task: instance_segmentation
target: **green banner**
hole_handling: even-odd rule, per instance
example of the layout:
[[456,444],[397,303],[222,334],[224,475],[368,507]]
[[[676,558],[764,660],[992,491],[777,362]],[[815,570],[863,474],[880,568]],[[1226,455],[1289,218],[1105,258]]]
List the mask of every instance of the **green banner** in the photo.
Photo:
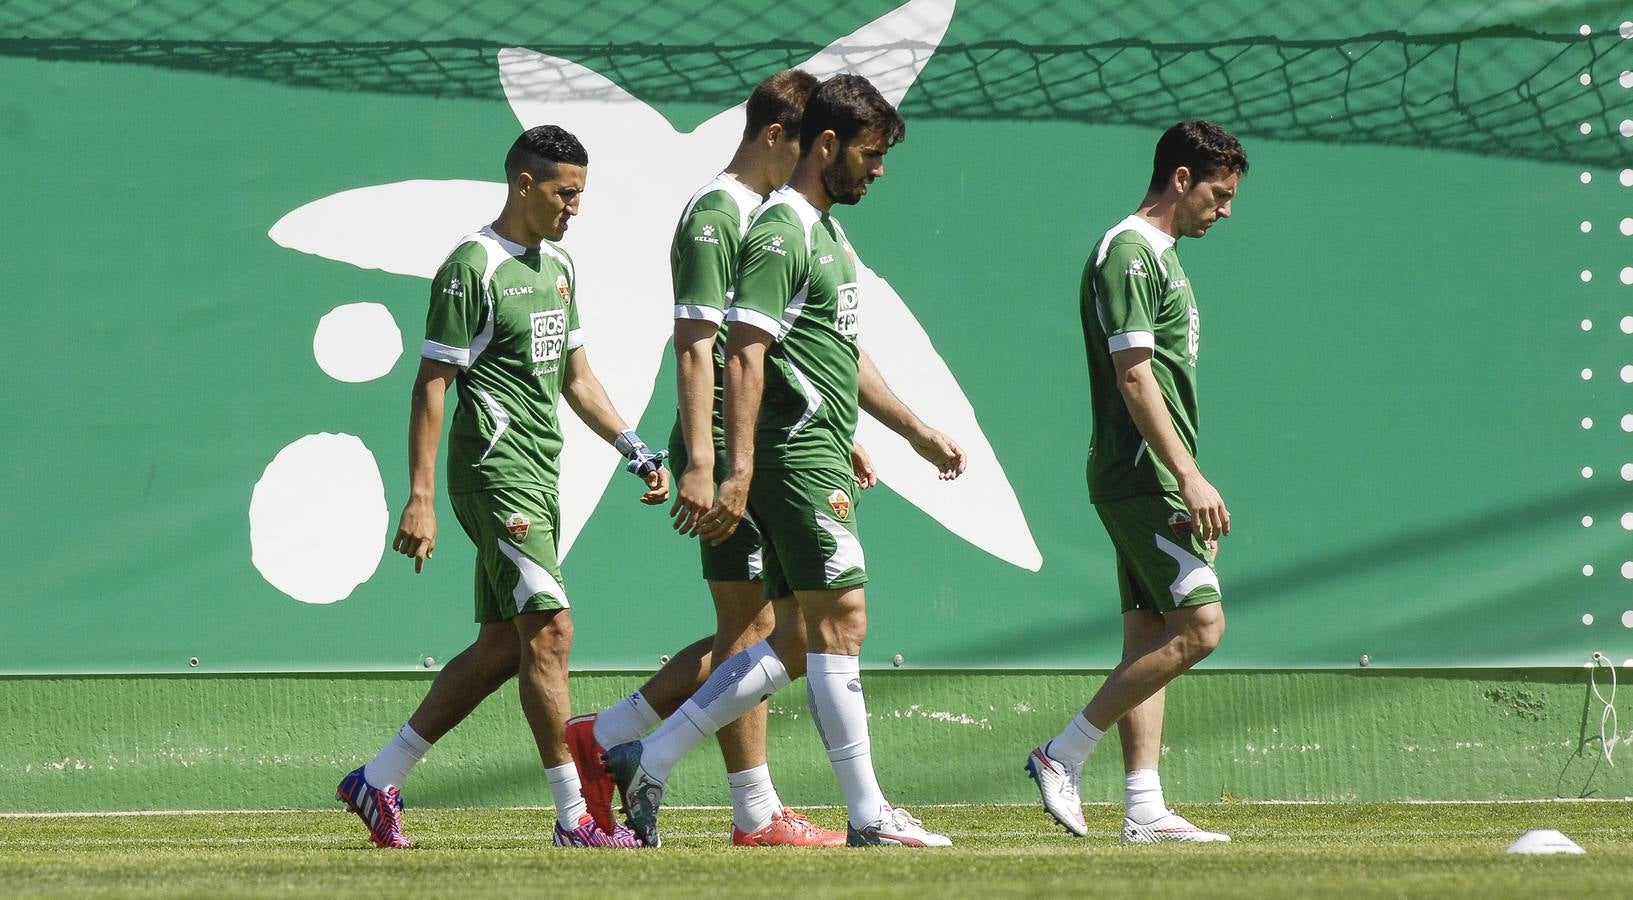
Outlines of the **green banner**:
[[[902,106],[910,131],[866,202],[842,215],[863,264],[863,342],[902,397],[971,452],[969,475],[948,485],[871,419],[860,429],[885,481],[858,503],[870,571],[868,665],[964,668],[1110,667],[1121,642],[1112,554],[1083,487],[1089,409],[1076,283],[1093,242],[1141,199],[1156,135],[1181,117],[1212,117],[1240,135],[1253,162],[1230,221],[1181,247],[1205,323],[1200,461],[1235,518],[1219,564],[1231,630],[1210,666],[1261,668],[1568,665],[1633,659],[1633,29],[1611,3],[1267,3],[1118,5],[1027,0],[748,4],[538,3],[477,9],[450,2],[116,4],[18,0],[0,8],[0,144],[11,175],[0,210],[11,370],[1,401],[1,672],[333,671],[433,667],[470,641],[472,551],[442,498],[440,551],[422,576],[387,547],[407,491],[405,423],[432,272],[458,237],[490,221],[503,199],[501,157],[520,127],[555,122],[579,134],[592,157],[582,213],[570,236],[591,360],[620,410],[655,439],[673,422],[667,253],[672,215],[731,155],[749,87],[779,67],[865,73]],[[562,464],[563,544],[582,669],[646,669],[713,625],[694,545],[674,536],[606,447],[571,419]]]

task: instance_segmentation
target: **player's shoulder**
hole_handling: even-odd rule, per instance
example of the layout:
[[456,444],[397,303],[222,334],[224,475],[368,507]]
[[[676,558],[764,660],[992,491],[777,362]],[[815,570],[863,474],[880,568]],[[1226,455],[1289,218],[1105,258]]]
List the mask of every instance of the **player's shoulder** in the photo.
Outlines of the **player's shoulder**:
[[711,219],[725,218],[740,225],[752,211],[761,204],[763,198],[729,174],[722,172],[695,192],[687,204],[682,217],[683,223],[700,218]]
[[1126,264],[1133,259],[1140,259],[1148,263],[1158,263],[1162,254],[1174,245],[1174,239],[1137,215],[1130,215],[1107,231],[1096,244],[1091,263],[1097,269],[1103,269],[1110,263],[1118,265]]
[[750,228],[750,234],[759,231],[799,234],[808,244],[811,230],[822,216],[803,196],[786,186],[772,193],[754,212]]
[[463,236],[448,254],[443,263],[443,267],[456,266],[468,268],[480,273],[487,271],[492,248],[489,242],[484,240],[481,232],[475,232]]

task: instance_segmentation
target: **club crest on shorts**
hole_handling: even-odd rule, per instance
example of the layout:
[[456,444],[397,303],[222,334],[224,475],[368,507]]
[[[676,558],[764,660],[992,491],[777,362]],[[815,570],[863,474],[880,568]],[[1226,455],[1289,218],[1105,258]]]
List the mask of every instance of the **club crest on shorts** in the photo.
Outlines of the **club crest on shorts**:
[[531,521],[529,517],[521,513],[512,513],[506,518],[505,527],[515,542],[520,543],[525,541],[530,529]]
[[561,297],[564,304],[570,305],[571,301],[571,289],[567,278],[563,275],[558,275],[556,281],[556,288]]
[[828,496],[827,501],[836,518],[841,521],[847,521],[850,517],[852,501],[848,494],[843,489],[836,489]]
[[1168,518],[1168,524],[1177,537],[1183,540],[1189,540],[1193,525],[1191,516],[1185,511],[1176,511]]

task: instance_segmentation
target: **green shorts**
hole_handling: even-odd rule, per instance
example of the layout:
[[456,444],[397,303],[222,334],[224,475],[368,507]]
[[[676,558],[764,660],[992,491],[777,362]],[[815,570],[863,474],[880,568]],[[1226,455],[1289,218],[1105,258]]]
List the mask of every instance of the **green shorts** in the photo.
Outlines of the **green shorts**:
[[1094,504],[1115,548],[1123,613],[1140,608],[1163,613],[1185,606],[1197,606],[1221,601],[1222,597],[1212,555],[1192,530],[1190,517],[1181,498],[1173,493],[1139,495]]
[[[761,578],[763,565],[762,538],[758,526],[747,515],[728,539],[718,546],[699,539],[702,575],[707,581],[755,581]],[[671,436],[669,465],[677,481],[687,468],[688,455],[677,424]],[[717,432],[715,462],[713,478],[717,487],[724,479],[727,467],[723,439]]]
[[475,580],[475,622],[484,624],[505,621],[519,614],[570,608],[558,565],[556,541],[559,512],[557,496],[535,488],[503,487],[481,492],[449,495],[456,517],[477,549]]
[[833,589],[856,586],[868,582],[857,524],[858,491],[851,469],[757,470],[751,483],[748,508],[764,539],[764,596],[772,599],[787,596],[795,591]]

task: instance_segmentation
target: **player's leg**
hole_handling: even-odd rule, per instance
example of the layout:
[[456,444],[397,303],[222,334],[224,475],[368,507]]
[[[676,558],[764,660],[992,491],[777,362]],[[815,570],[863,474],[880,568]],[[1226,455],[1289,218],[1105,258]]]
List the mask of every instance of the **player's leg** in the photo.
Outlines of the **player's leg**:
[[[1211,552],[1192,534],[1182,501],[1175,495],[1144,495],[1095,506],[1117,551],[1119,586],[1125,615],[1138,610],[1156,610],[1162,614],[1162,628],[1152,631],[1145,619],[1120,662],[1082,712],[1052,740],[1036,749],[1028,764],[1042,791],[1045,808],[1074,834],[1086,833],[1076,801],[1076,779],[1083,763],[1107,730],[1159,693],[1167,683],[1211,653],[1223,636],[1224,620],[1217,577],[1210,564]],[[1135,742],[1143,760],[1160,752],[1160,706],[1143,711],[1124,738]],[[1153,778],[1143,774],[1135,778],[1136,790],[1148,799]],[[1199,837],[1179,839],[1229,839],[1192,828]],[[1143,733],[1155,720],[1155,734]]]
[[[649,847],[662,844],[656,817],[667,789],[667,779],[675,764],[696,745],[762,703],[767,697],[804,672],[803,627],[798,616],[786,613],[789,602],[772,602],[776,620],[771,636],[720,662],[702,686],[649,737],[609,748],[606,754],[607,765],[624,796],[631,827]],[[765,597],[792,598],[773,544],[768,539],[763,550],[762,587]],[[784,659],[798,659],[794,665],[785,665]]]
[[[608,748],[606,755],[607,765],[624,796],[631,827],[648,847],[662,845],[656,817],[667,789],[667,779],[675,764],[696,745],[761,704],[802,672],[800,664],[792,674],[773,648],[796,646],[803,652],[802,636],[792,638],[787,620],[798,616],[780,616],[771,636],[722,661],[693,696],[689,698],[649,737]],[[775,569],[768,563],[768,577],[775,578]],[[767,590],[774,590],[777,580],[767,581]],[[784,602],[773,607],[785,607],[791,604]]]
[[518,661],[518,646],[513,629],[504,623],[486,623],[481,625],[475,642],[443,666],[420,704],[404,726],[361,770],[362,783],[382,789],[402,787],[411,771],[424,757],[432,745],[466,718],[482,701],[515,675]]
[[[1125,817],[1141,822],[1151,821],[1167,812],[1158,776],[1165,708],[1166,688],[1160,688],[1122,718],[1117,725],[1124,763],[1125,777]],[[1126,658],[1157,638],[1165,625],[1162,615],[1151,609],[1134,609],[1123,614],[1123,652]]]
[[874,769],[859,655],[866,632],[866,598],[862,585],[797,592],[808,634],[807,675],[808,703],[847,807],[848,827],[847,843],[856,846],[884,844],[914,847],[946,846],[951,843],[945,836],[929,831],[906,810],[892,807],[883,794]]
[[605,748],[639,740],[656,728],[699,686],[712,670],[713,635],[695,641],[675,654],[636,691],[609,707],[570,718],[566,727],[567,745],[580,776],[584,795],[590,813],[598,825],[607,831],[616,827],[613,810],[614,780],[605,762]]
[[[1034,748],[1028,757],[1025,770],[1038,788],[1045,811],[1070,834],[1081,837],[1088,833],[1079,791],[1082,764],[1104,736],[1104,731],[1088,721],[1080,712],[1053,738]],[[1125,625],[1125,656],[1130,650],[1128,626],[1130,615],[1144,612],[1154,617],[1160,630],[1162,617],[1154,611],[1154,604],[1119,548],[1114,561],[1120,599]],[[1144,646],[1144,639],[1133,643],[1135,647]],[[1113,534],[1113,546],[1117,548],[1117,539]],[[1145,617],[1133,621],[1146,622]]]
[[513,629],[505,620],[503,606],[494,593],[494,575],[502,557],[494,541],[494,509],[500,504],[487,494],[451,496],[457,520],[478,549],[474,582],[475,618],[480,627],[474,643],[445,665],[409,721],[369,763],[347,774],[337,787],[336,796],[364,821],[376,846],[398,848],[413,846],[402,833],[400,785],[433,744],[471,713],[485,698],[516,673],[519,650]]
[[[488,562],[490,597],[497,607],[491,613],[508,621],[518,646],[517,686],[520,703],[536,745],[557,812],[554,842],[559,846],[637,846],[632,834],[601,830],[587,814],[578,776],[564,743],[565,724],[570,710],[568,668],[573,636],[571,606],[557,561],[556,530],[560,518],[556,498],[544,492],[502,488],[492,493],[492,508],[485,520],[496,533],[484,536],[484,542],[498,552],[492,556],[479,553],[479,558]],[[527,524],[516,528],[518,518]]]

